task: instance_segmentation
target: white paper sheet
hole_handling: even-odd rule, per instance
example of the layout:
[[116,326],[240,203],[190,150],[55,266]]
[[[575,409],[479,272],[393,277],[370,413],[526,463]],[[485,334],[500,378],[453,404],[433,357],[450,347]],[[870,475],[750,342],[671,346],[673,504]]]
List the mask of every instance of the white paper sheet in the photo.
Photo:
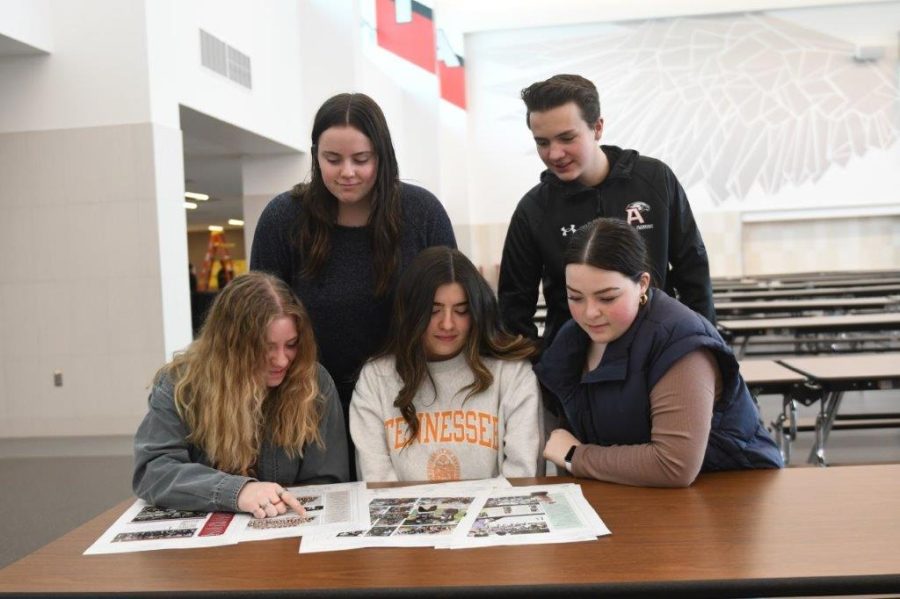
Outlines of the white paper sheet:
[[568,484],[517,487],[492,492],[479,511],[469,530],[438,546],[453,548],[465,548],[517,544],[539,544],[593,540],[600,536],[612,534],[583,496],[580,485]]
[[475,513],[470,507],[481,505],[490,491],[501,488],[511,488],[509,481],[502,477],[490,479],[460,481],[368,490],[368,511],[372,525],[365,527],[348,527],[336,532],[330,531],[314,531],[304,535],[300,548],[301,553],[344,550],[365,547],[402,547],[419,546],[432,547],[439,542],[468,529],[474,519]]
[[308,534],[304,536],[300,548],[301,553],[342,550],[365,547],[392,547],[429,546],[437,548],[467,548],[515,544],[539,544],[595,540],[599,536],[611,533],[583,496],[580,485],[570,484],[512,487],[507,484],[500,489],[486,481],[463,481],[449,484],[370,490],[369,508],[372,524],[369,528]]
[[174,548],[193,548],[225,545],[241,542],[299,536],[311,530],[338,530],[369,525],[368,503],[369,499],[364,482],[291,487],[287,489],[307,505],[307,516],[303,518],[292,512],[272,518],[256,519],[245,513],[213,512],[196,512],[153,507],[141,500],[136,501],[99,539],[86,550],[85,554],[119,553]]
[[137,500],[103,535],[84,552],[84,555],[131,552],[175,548],[210,547],[237,543],[232,524],[235,514],[220,512],[197,512],[159,508],[152,506],[141,500]]
[[241,542],[300,536],[315,530],[342,530],[348,527],[368,527],[370,522],[367,506],[368,500],[365,483],[361,482],[321,485],[286,488],[305,506],[307,516],[303,517],[292,511],[272,518],[257,519],[245,513],[237,514],[232,525],[236,530],[237,541]]

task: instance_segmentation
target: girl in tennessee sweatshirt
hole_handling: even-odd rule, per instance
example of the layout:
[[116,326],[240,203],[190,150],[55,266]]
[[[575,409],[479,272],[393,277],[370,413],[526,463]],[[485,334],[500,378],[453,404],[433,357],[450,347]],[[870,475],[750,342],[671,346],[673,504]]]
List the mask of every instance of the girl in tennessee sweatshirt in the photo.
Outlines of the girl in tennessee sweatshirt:
[[359,473],[363,481],[439,481],[496,477],[530,477],[538,475],[543,438],[539,387],[528,358],[536,351],[531,341],[510,335],[499,329],[497,300],[487,283],[464,253],[445,247],[432,247],[421,252],[402,276],[396,294],[389,341],[384,351],[363,366],[350,405],[350,431],[356,447]]

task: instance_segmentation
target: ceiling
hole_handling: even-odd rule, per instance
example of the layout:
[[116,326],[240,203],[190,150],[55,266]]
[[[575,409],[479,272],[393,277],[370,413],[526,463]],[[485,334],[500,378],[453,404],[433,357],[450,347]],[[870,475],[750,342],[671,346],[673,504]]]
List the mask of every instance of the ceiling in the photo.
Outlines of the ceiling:
[[206,230],[209,225],[227,225],[227,219],[243,219],[242,200],[243,195],[242,166],[244,157],[286,154],[297,154],[296,149],[273,141],[185,106],[180,106],[180,117],[183,142],[185,190],[210,195],[209,201],[199,202],[197,210],[186,210],[188,231]]

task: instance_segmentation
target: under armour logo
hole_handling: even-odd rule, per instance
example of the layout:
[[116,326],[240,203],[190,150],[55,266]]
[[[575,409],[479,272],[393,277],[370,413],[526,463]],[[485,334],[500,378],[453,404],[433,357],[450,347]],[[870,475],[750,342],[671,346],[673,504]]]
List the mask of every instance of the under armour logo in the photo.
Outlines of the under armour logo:
[[574,234],[576,231],[576,225],[573,224],[568,227],[561,227],[562,236],[564,237],[568,235],[569,234]]

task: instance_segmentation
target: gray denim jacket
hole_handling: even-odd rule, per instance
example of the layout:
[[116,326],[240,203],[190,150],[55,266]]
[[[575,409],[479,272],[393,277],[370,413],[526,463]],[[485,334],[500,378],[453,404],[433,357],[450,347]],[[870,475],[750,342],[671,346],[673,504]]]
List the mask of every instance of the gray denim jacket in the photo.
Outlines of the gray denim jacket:
[[257,464],[257,479],[225,473],[212,467],[203,451],[185,440],[190,432],[175,408],[172,381],[165,377],[155,383],[149,398],[149,411],[137,431],[134,442],[135,466],[132,488],[137,496],[154,505],[188,510],[207,511],[237,511],[237,497],[243,486],[252,479],[286,485],[344,482],[348,480],[347,443],[342,409],[331,375],[319,364],[318,379],[320,395],[326,407],[320,425],[320,434],[324,443],[324,448],[315,443],[304,445],[301,457],[290,458],[284,450],[271,444],[266,433]]

